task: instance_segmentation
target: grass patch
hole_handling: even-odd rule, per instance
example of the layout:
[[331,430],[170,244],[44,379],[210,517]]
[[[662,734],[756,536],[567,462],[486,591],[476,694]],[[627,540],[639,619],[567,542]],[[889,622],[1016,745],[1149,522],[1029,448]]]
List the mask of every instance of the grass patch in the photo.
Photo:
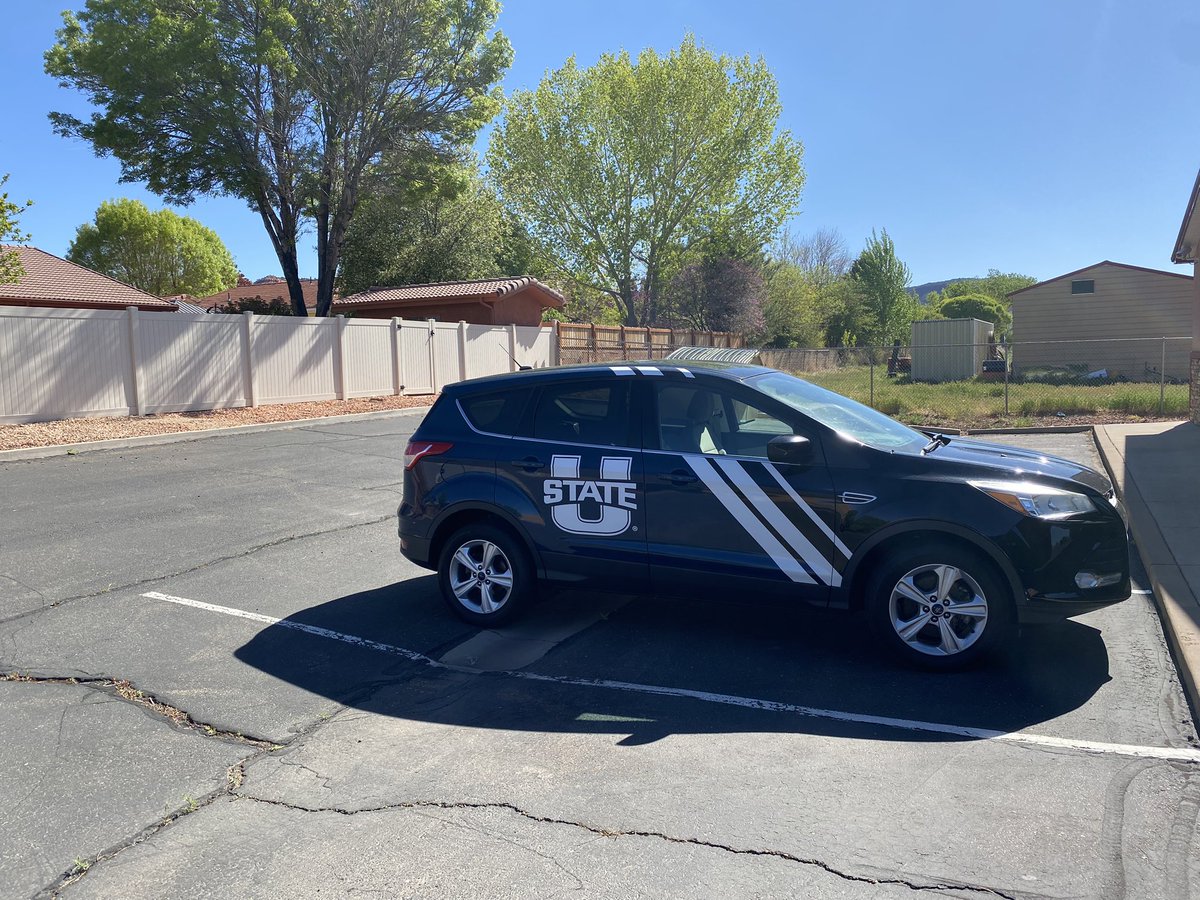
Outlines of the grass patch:
[[1001,382],[976,380],[936,383],[913,382],[906,376],[890,379],[882,367],[875,368],[872,404],[871,371],[866,365],[812,373],[798,373],[799,377],[862,402],[912,425],[958,424],[964,427],[983,427],[1001,420],[1007,425],[1046,425],[1045,419],[1094,416],[1111,422],[1117,416],[1131,419],[1187,416],[1188,386],[1166,384],[1161,409],[1158,383],[1142,383],[1056,384],[1041,382],[1009,383],[1008,408],[1005,412],[1005,385]]

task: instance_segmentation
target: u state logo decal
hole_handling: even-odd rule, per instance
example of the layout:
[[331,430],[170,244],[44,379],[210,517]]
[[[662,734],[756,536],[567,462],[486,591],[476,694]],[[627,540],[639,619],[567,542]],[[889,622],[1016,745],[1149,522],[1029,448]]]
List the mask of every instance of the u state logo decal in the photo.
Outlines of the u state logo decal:
[[[551,459],[550,476],[543,483],[543,500],[551,509],[552,522],[561,530],[574,534],[616,536],[628,530],[632,522],[632,511],[636,509],[636,486],[631,480],[632,459],[625,457],[601,457],[599,480],[580,479],[581,456],[553,455]],[[598,509],[598,515],[584,516],[584,503],[590,504],[589,513]]]

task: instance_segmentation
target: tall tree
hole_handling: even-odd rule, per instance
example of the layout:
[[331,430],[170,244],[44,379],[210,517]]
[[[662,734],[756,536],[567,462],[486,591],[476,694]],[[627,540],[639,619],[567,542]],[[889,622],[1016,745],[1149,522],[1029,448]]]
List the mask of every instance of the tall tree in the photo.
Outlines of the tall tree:
[[664,300],[666,324],[705,330],[739,332],[754,341],[765,334],[763,307],[767,288],[759,271],[744,262],[728,259],[716,259],[692,263],[685,266],[671,279]]
[[186,294],[202,297],[232,288],[237,282],[237,270],[231,255],[217,234],[193,218],[180,216],[168,209],[151,212],[142,202],[132,199],[102,202],[92,222],[80,226],[66,256],[70,260],[159,296]]
[[[9,200],[9,194],[4,192],[0,194],[0,245],[25,243],[30,236],[21,232],[18,225],[19,215],[27,208],[32,205],[32,201],[28,201],[23,205]],[[0,249],[0,284],[16,282],[24,273],[18,254],[12,251]],[[0,178],[0,189],[7,183],[10,175],[6,174]]]
[[906,291],[911,281],[911,271],[896,255],[894,243],[885,228],[879,235],[873,232],[865,247],[850,268],[849,279],[860,294],[874,324],[869,335],[869,342],[881,344],[896,340],[907,341],[912,320],[919,313],[914,307],[920,303]]
[[1013,317],[1006,304],[986,294],[976,293],[946,297],[937,304],[936,311],[941,317],[949,319],[964,318],[974,318],[993,323],[996,327],[996,336],[1007,333],[1011,327]]
[[941,300],[972,294],[982,294],[1008,305],[1008,294],[1035,284],[1037,278],[1017,273],[1003,273],[993,267],[984,277],[963,279],[950,283],[942,292]]
[[665,56],[646,49],[634,60],[626,53],[602,56],[594,66],[581,70],[573,59],[546,76],[535,91],[516,91],[491,139],[487,162],[506,202],[526,222],[533,237],[563,263],[567,275],[586,288],[604,292],[619,302],[627,325],[655,323],[664,291],[689,246],[711,235],[737,235],[739,244],[765,245],[796,207],[804,180],[801,145],[777,126],[780,108],[776,81],[763,60],[715,56],[690,37]]
[[853,260],[843,237],[837,229],[820,229],[808,235],[797,237],[787,231],[780,234],[772,245],[770,255],[773,261],[792,265],[798,268],[808,280],[818,285],[824,285],[847,275]]
[[338,284],[345,295],[372,287],[465,280],[531,273],[534,262],[519,227],[504,210],[492,189],[479,176],[472,164],[433,168],[422,178],[391,185],[365,198],[346,238]]
[[172,203],[185,204],[201,193],[242,197],[261,217],[280,260],[295,314],[304,314],[296,239],[308,221],[316,232],[318,272],[317,315],[328,315],[342,245],[365,186],[390,175],[384,161],[401,162],[416,156],[445,156],[470,139],[497,111],[500,95],[495,83],[511,61],[511,49],[504,35],[492,32],[498,11],[497,0],[87,0],[79,15],[67,12],[55,46],[46,55],[46,72],[85,93],[97,110],[86,121],[65,113],[50,114],[57,132],[90,141],[99,155],[114,155],[122,165],[122,181],[142,182]]

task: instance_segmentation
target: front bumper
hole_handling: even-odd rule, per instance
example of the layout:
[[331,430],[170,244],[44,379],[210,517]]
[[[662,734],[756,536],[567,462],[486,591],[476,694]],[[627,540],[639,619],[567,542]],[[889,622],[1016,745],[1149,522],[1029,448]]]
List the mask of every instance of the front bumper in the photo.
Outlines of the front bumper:
[[[1128,540],[1124,518],[1114,503],[1118,515],[1104,520],[1075,523],[1033,522],[1024,530],[1027,543],[1026,565],[1019,567],[1024,591],[1017,604],[1018,618],[1023,623],[1046,623],[1087,613],[1124,600],[1130,596],[1131,545]],[[1075,578],[1084,572],[1108,577],[1113,582],[1092,588],[1080,587]]]

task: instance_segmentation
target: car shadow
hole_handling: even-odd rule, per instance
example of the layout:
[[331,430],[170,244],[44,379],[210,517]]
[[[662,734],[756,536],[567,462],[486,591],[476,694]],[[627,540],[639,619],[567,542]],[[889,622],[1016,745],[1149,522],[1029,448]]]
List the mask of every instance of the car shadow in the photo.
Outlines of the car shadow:
[[[1011,651],[998,660],[964,673],[933,673],[904,668],[883,657],[868,636],[861,616],[817,610],[640,597],[554,646],[543,658],[519,672],[473,672],[427,664],[479,632],[457,621],[443,606],[432,575],[342,597],[309,608],[263,630],[235,652],[236,659],[283,681],[343,705],[386,716],[475,728],[624,734],[623,745],[644,743],[677,733],[780,732],[873,737],[895,741],[973,739],[967,736],[881,726],[822,714],[883,717],[1004,732],[1025,729],[1082,707],[1110,677],[1107,650],[1098,629],[1074,621],[1023,630]],[[564,591],[529,610],[521,624],[525,635],[559,603],[552,616],[590,620],[595,595]],[[374,646],[312,634],[312,627],[364,639]],[[630,685],[669,689],[665,695],[634,689]],[[780,703],[792,709],[761,708]]]

